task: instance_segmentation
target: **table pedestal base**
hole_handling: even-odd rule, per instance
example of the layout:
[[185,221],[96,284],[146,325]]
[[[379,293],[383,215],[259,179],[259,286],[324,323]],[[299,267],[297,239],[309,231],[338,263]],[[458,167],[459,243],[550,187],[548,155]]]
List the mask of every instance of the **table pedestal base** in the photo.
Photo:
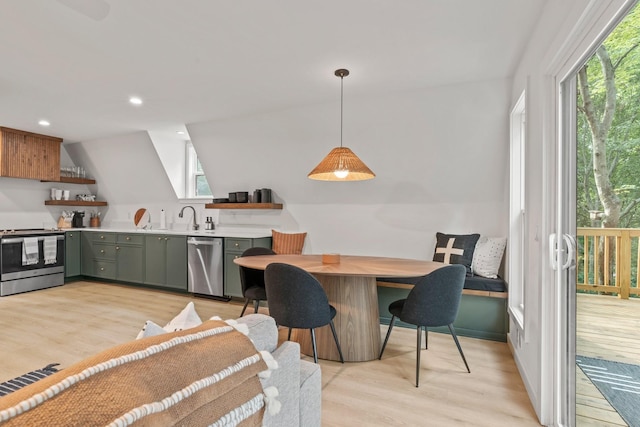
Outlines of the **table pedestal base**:
[[[377,290],[376,277],[313,275],[319,280],[328,296],[329,303],[335,307],[337,311],[334,323],[345,361],[353,362],[370,361],[378,358],[381,344]],[[329,325],[316,329],[316,338],[318,358],[329,360],[340,361],[339,355]],[[313,357],[310,330],[293,330],[292,339],[300,343],[302,353]]]

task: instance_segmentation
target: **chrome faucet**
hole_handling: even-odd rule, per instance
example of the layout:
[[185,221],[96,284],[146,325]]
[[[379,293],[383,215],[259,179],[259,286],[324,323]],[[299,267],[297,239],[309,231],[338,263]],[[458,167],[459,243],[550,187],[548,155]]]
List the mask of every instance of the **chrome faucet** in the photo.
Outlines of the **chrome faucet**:
[[187,208],[191,208],[193,212],[193,230],[199,230],[199,224],[197,223],[196,212],[193,206],[187,205],[182,208],[178,215],[180,217],[178,218],[183,218],[183,211]]

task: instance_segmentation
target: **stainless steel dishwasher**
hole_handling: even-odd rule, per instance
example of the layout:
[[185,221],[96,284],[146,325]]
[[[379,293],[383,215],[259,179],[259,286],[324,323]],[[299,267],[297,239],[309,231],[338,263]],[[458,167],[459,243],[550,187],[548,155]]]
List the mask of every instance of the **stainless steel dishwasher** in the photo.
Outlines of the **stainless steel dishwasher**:
[[219,299],[230,300],[224,296],[223,281],[223,238],[207,237],[188,237],[187,241],[188,253],[188,291],[198,295],[212,297]]

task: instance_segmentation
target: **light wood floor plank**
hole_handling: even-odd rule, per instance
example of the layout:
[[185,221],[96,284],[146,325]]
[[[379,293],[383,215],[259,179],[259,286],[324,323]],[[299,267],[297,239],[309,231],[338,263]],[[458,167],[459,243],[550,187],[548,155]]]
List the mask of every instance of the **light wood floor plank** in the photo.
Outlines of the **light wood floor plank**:
[[[453,341],[448,334],[429,333],[429,350],[422,350],[421,387],[415,388],[415,330],[395,327],[382,361],[341,364],[337,362],[322,361],[322,426],[540,426],[507,345],[503,343],[460,337],[460,341],[471,369],[471,374],[467,373]],[[163,325],[176,315],[189,301],[194,301],[198,314],[204,319],[217,315],[224,319],[239,317],[241,305],[152,290],[94,282],[77,282],[54,288],[0,298],[0,325],[2,344],[0,348],[0,382],[55,362],[61,363],[62,368],[99,351],[134,338],[147,319]],[[280,336],[286,338],[286,330],[282,328]],[[386,333],[386,326],[381,326],[381,334]]]

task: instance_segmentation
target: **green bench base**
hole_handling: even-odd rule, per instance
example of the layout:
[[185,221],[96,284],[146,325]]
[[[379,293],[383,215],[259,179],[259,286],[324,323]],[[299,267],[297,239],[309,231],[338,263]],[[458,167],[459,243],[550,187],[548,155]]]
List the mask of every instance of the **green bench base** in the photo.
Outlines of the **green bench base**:
[[[471,293],[463,293],[457,318],[454,324],[457,335],[503,342],[507,341],[508,326],[507,303],[506,295],[496,296],[496,293],[481,291],[471,291]],[[378,285],[378,299],[380,318],[380,323],[388,325],[392,317],[388,309],[389,304],[397,300],[406,298],[409,293],[408,289]],[[447,326],[436,328],[429,328],[429,331],[449,333]],[[397,320],[395,325],[411,328],[416,327]]]

